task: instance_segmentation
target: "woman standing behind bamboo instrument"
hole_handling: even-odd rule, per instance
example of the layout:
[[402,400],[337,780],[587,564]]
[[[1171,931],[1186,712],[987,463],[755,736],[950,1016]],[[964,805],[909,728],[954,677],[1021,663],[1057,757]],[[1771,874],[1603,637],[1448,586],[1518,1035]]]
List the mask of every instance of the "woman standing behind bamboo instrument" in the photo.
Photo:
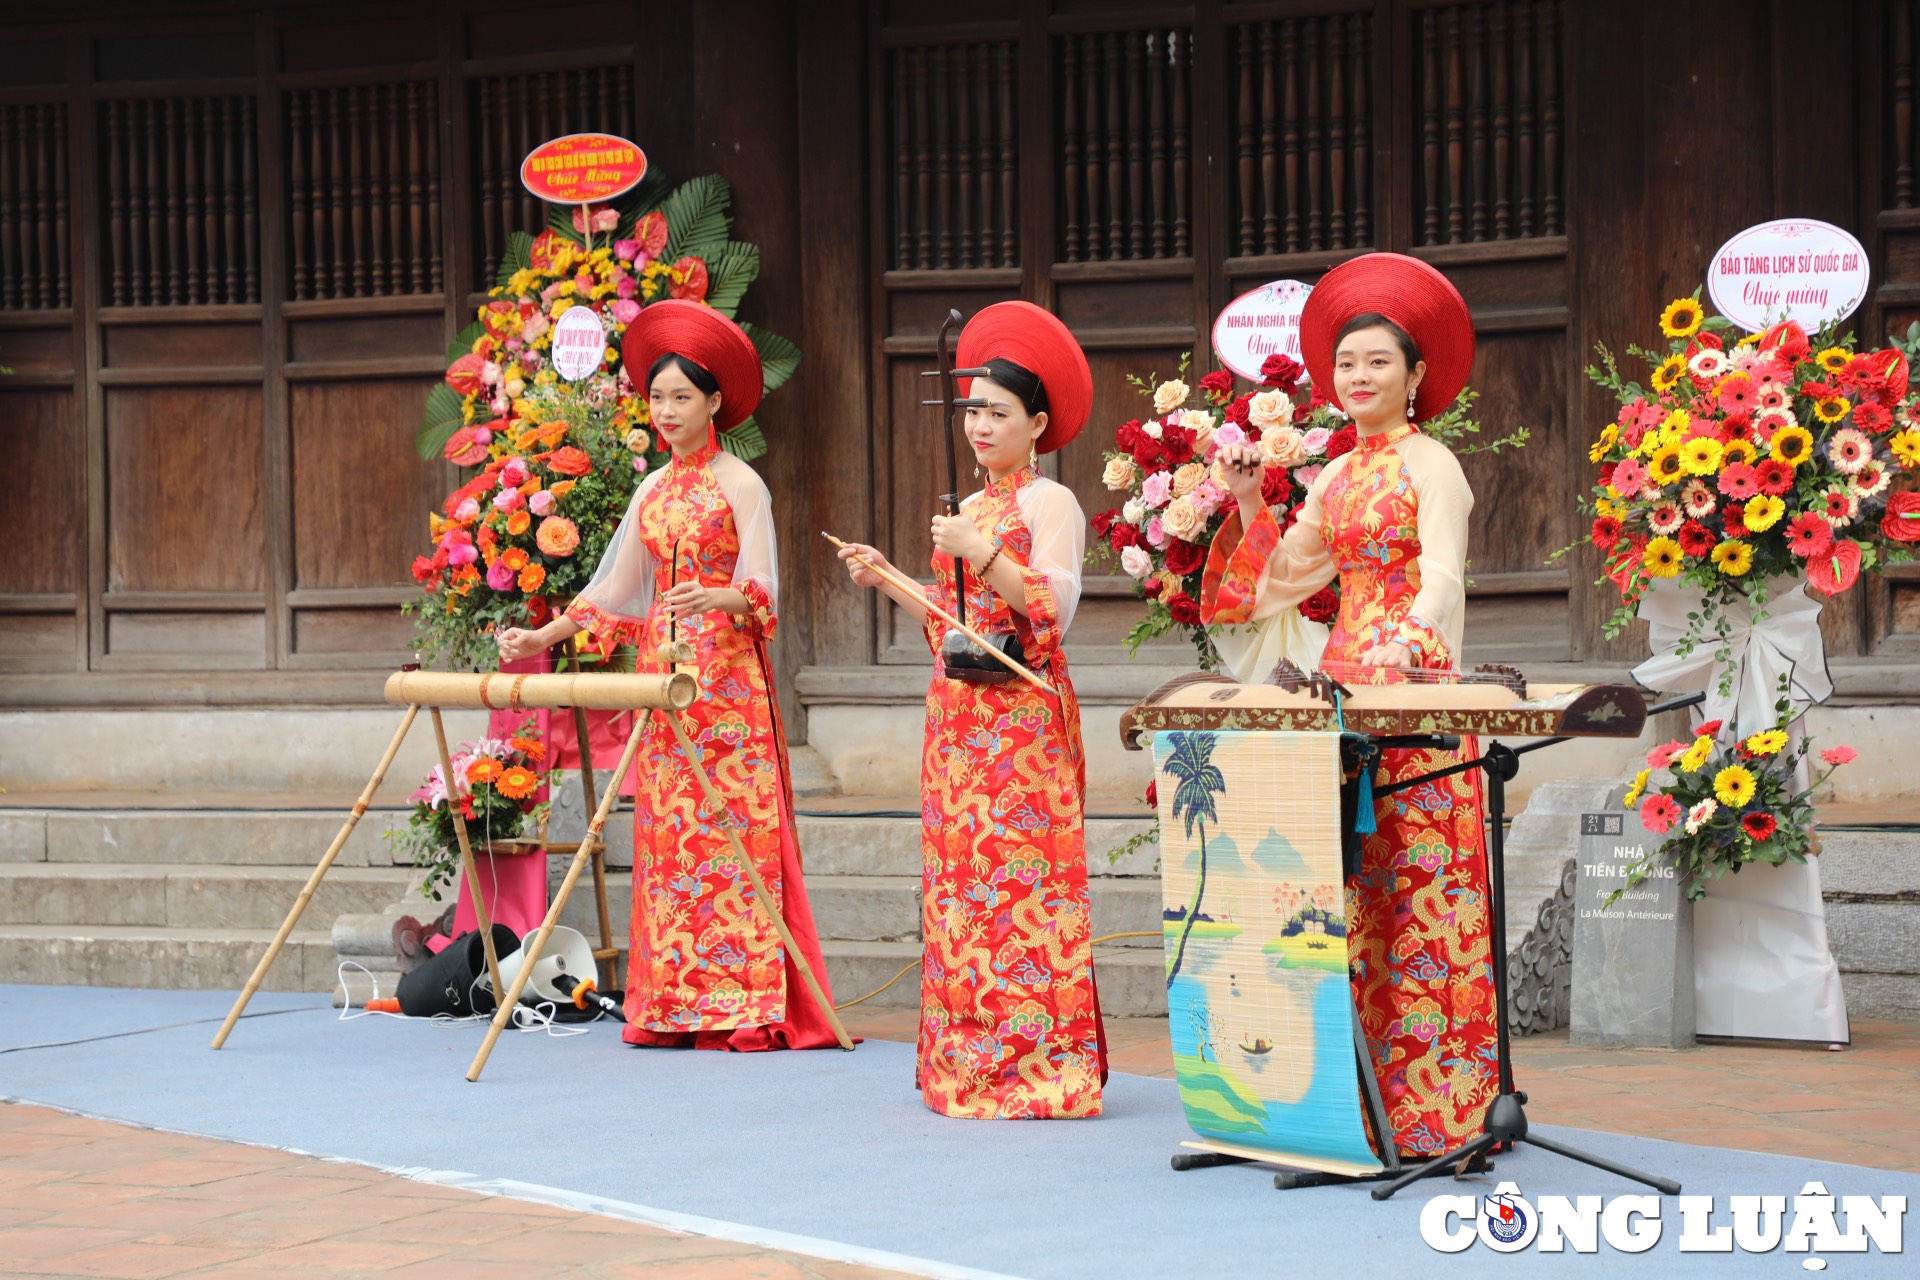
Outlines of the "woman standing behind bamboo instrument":
[[[1464,569],[1472,494],[1454,455],[1415,426],[1448,408],[1467,380],[1475,348],[1471,317],[1461,296],[1437,270],[1412,258],[1384,253],[1361,256],[1331,270],[1314,288],[1301,319],[1302,351],[1313,383],[1331,392],[1357,429],[1357,444],[1322,471],[1286,533],[1261,501],[1259,451],[1239,446],[1222,452],[1223,469],[1239,508],[1215,537],[1203,582],[1202,612],[1209,622],[1244,623],[1298,604],[1338,575],[1342,599],[1321,665],[1345,681],[1393,682],[1390,669],[1452,669],[1459,659],[1464,621]],[[1377,830],[1364,838],[1362,873],[1347,888],[1352,982],[1396,1142],[1403,1153],[1435,1155],[1478,1133],[1498,1082],[1488,890],[1483,852],[1481,774],[1471,771],[1385,799],[1376,806]],[[1383,786],[1478,755],[1469,738],[1457,754],[1422,749],[1384,751],[1376,777]]]
[[[924,946],[916,1080],[928,1107],[945,1115],[974,1118],[1066,1118],[1099,1115],[1106,1063],[1092,969],[1084,825],[1085,768],[1078,709],[1061,644],[1079,599],[1086,524],[1073,493],[1037,472],[1037,455],[1060,448],[1080,432],[1092,408],[1092,376],[1081,349],[1061,321],[1032,304],[1007,301],[976,314],[960,336],[957,364],[991,370],[962,393],[988,402],[966,411],[965,432],[989,483],[962,503],[960,515],[933,517],[934,604],[953,613],[957,591],[964,598],[966,622],[978,632],[1017,638],[1026,666],[1059,692],[1054,697],[998,668],[939,665],[928,689],[922,776]],[[855,583],[881,588],[920,623],[939,663],[948,629],[918,600],[874,572],[892,568],[871,546],[848,544],[840,552]],[[964,562],[961,585],[953,581],[954,556]],[[997,682],[975,682],[983,669]]]
[[647,306],[625,332],[623,355],[629,376],[645,378],[652,423],[674,456],[640,483],[591,583],[559,618],[536,631],[506,630],[498,638],[503,659],[518,658],[585,630],[637,646],[639,670],[661,670],[655,650],[672,635],[692,645],[700,695],[682,719],[730,807],[724,820],[734,825],[802,954],[786,955],[772,926],[750,903],[752,890],[735,870],[726,834],[711,818],[669,725],[657,715],[637,757],[633,906],[624,1038],[634,1044],[753,1050],[827,1047],[837,1043],[825,1016],[794,966],[804,962],[830,992],[801,873],[787,756],[766,647],[776,628],[777,558],[769,494],[751,467],[718,449],[714,429],[735,426],[750,416],[762,393],[761,359],[743,330],[709,307],[676,299]]

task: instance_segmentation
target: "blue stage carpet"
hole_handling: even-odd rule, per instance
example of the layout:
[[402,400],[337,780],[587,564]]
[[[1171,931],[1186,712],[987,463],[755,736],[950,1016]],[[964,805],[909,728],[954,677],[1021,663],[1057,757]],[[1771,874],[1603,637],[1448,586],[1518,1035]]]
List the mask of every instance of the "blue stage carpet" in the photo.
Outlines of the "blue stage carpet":
[[[452,1170],[513,1195],[531,1184],[594,1196],[629,1216],[811,1252],[957,1275],[983,1272],[1028,1278],[1337,1275],[1342,1278],[1562,1273],[1663,1276],[1801,1274],[1806,1254],[1679,1253],[1680,1213],[1669,1199],[1661,1243],[1647,1256],[1548,1254],[1434,1253],[1420,1239],[1419,1213],[1430,1195],[1491,1192],[1493,1183],[1427,1182],[1382,1205],[1359,1186],[1276,1193],[1268,1172],[1250,1166],[1172,1173],[1167,1160],[1189,1133],[1172,1081],[1120,1075],[1108,1085],[1106,1117],[1087,1122],[991,1123],[947,1120],[926,1112],[913,1088],[910,1046],[868,1042],[858,1050],[742,1055],[630,1049],[606,1022],[575,1039],[507,1033],[477,1086],[462,1078],[484,1028],[367,1016],[344,1022],[312,996],[258,995],[223,1052],[207,1047],[231,994],[0,985],[0,1096],[186,1133],[278,1146],[416,1173]],[[1717,1196],[1716,1226],[1727,1221],[1727,1196],[1765,1194],[1792,1198],[1812,1179],[1836,1196],[1904,1194],[1920,1209],[1920,1176],[1557,1128],[1542,1133],[1685,1183],[1686,1193]],[[1622,1196],[1642,1189],[1536,1148],[1498,1161],[1525,1194]],[[1876,1255],[1823,1254],[1829,1275],[1912,1274],[1909,1261]]]

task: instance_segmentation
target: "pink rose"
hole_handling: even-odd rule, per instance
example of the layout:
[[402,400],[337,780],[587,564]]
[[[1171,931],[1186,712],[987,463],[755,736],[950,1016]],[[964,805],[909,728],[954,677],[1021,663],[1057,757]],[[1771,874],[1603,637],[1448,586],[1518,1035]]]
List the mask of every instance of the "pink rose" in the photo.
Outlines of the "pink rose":
[[616,278],[615,289],[616,298],[623,300],[630,300],[638,294],[639,290],[638,284],[629,276],[622,273]]
[[623,262],[633,262],[642,250],[642,243],[637,239],[626,239],[617,241],[614,246],[614,257]]
[[624,325],[630,324],[640,313],[641,309],[640,305],[623,296],[613,302],[610,306],[610,312],[615,322]]
[[1157,508],[1165,506],[1170,499],[1172,478],[1169,472],[1160,472],[1147,477],[1142,486],[1142,497],[1149,507]]
[[1215,450],[1232,446],[1242,446],[1248,443],[1248,436],[1241,426],[1232,422],[1225,422],[1213,432],[1211,443]]
[[507,566],[504,559],[497,560],[486,573],[486,580],[490,588],[498,592],[510,590],[514,585],[516,578],[514,571]]
[[1293,476],[1296,482],[1304,488],[1310,488],[1325,468],[1325,464],[1313,464],[1295,469]]
[[1156,515],[1149,521],[1145,531],[1145,535],[1149,545],[1158,550],[1164,550],[1168,544],[1169,539],[1160,516]]
[[458,505],[453,513],[453,519],[465,523],[477,520],[480,514],[480,507],[476,499],[467,498]]
[[1318,455],[1323,453],[1331,433],[1324,427],[1313,427],[1303,435],[1303,445],[1308,455]]
[[502,490],[493,497],[492,506],[497,510],[509,512],[519,509],[526,505],[526,498],[516,489],[509,488]]
[[525,483],[531,474],[524,459],[516,457],[508,460],[499,472],[499,481],[502,487],[517,487]]
[[551,513],[556,502],[551,491],[544,488],[533,494],[529,500],[529,507],[532,513],[537,516],[544,516]]
[[1144,578],[1151,568],[1151,556],[1143,549],[1136,546],[1128,546],[1121,551],[1120,561],[1123,571],[1136,579]]

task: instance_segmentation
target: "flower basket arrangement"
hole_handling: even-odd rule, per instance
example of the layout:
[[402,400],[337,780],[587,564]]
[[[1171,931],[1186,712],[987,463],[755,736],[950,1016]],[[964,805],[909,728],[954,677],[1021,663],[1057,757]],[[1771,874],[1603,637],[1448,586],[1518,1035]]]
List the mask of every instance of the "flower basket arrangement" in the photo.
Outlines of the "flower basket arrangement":
[[1804,862],[1810,852],[1814,817],[1810,793],[1838,767],[1856,758],[1852,747],[1831,747],[1819,753],[1828,770],[1805,786],[1802,763],[1812,746],[1806,738],[1793,735],[1789,727],[1795,714],[1791,700],[1784,697],[1776,704],[1774,726],[1740,737],[1720,721],[1703,722],[1691,740],[1675,740],[1655,747],[1623,801],[1628,808],[1638,806],[1640,819],[1649,831],[1667,838],[1630,870],[1626,885],[1609,897],[1609,904],[1645,879],[1657,861],[1670,860],[1684,883],[1688,899],[1699,900],[1712,880],[1750,863]]
[[[642,474],[666,456],[647,428],[645,393],[620,366],[620,339],[644,307],[664,298],[692,299],[732,316],[760,267],[757,247],[729,239],[731,187],[716,175],[693,179],[671,192],[653,178],[613,205],[552,209],[548,227],[537,235],[513,233],[488,301],[450,347],[447,376],[429,395],[417,444],[423,458],[442,457],[474,472],[429,519],[433,553],[416,557],[411,570],[424,595],[407,606],[416,616],[415,646],[427,660],[456,669],[480,666],[493,657],[487,635],[505,625],[536,626],[587,583]],[[605,346],[599,367],[577,381],[562,380],[551,359],[554,322],[576,308],[588,308],[601,325]],[[744,323],[761,357],[769,392],[792,375],[801,353],[786,339]],[[718,436],[721,446],[749,461],[765,452],[762,432],[751,418]]]
[[441,766],[434,765],[422,786],[408,796],[414,808],[405,826],[389,832],[387,838],[417,867],[427,871],[421,891],[428,898],[438,898],[440,888],[457,880],[460,868],[456,822],[464,823],[471,848],[511,840],[521,835],[530,814],[538,825],[545,807],[536,800],[544,778],[540,770],[546,754],[544,744],[535,738],[519,736],[508,739],[486,738],[474,743],[462,743],[451,759],[454,781],[451,794]]
[[1802,579],[1830,595],[1846,592],[1864,572],[1911,558],[1920,536],[1920,403],[1911,395],[1909,354],[1898,347],[1860,351],[1853,336],[1827,330],[1812,338],[1791,321],[1733,340],[1731,321],[1706,315],[1696,295],[1672,301],[1659,320],[1666,351],[1629,349],[1653,367],[1648,388],[1623,378],[1607,350],[1589,376],[1617,396],[1621,410],[1594,442],[1588,455],[1600,470],[1581,506],[1621,604],[1605,628],[1610,638],[1627,625],[1649,585],[1676,580],[1703,592],[1698,628],[1682,640],[1682,653],[1702,640],[1709,621],[1723,642],[1732,631],[1723,607],[1736,599],[1764,612],[1769,579]]
[[[1202,670],[1221,666],[1217,627],[1201,622],[1201,584],[1211,540],[1235,509],[1214,455],[1228,445],[1257,443],[1263,458],[1262,498],[1279,516],[1283,529],[1292,526],[1308,488],[1328,463],[1355,447],[1356,430],[1322,389],[1303,384],[1304,366],[1278,353],[1264,361],[1260,389],[1236,393],[1232,374],[1220,369],[1199,378],[1199,403],[1184,380],[1186,360],[1171,381],[1128,378],[1152,403],[1150,416],[1122,423],[1106,456],[1104,484],[1121,497],[1121,505],[1091,517],[1097,542],[1089,556],[1116,565],[1132,580],[1147,609],[1127,637],[1130,654],[1151,639],[1182,630],[1195,645]],[[1462,453],[1488,451],[1526,442],[1527,429],[1465,449],[1460,442],[1480,429],[1467,414],[1477,393],[1467,389],[1449,409],[1421,428]],[[1308,599],[1298,612],[1311,622],[1328,623],[1338,610],[1337,582]]]

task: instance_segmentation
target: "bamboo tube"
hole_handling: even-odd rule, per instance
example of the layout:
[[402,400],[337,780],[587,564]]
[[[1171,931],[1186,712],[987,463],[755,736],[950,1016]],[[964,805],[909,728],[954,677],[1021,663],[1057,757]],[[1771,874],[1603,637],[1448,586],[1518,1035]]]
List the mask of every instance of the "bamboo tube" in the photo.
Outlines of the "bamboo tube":
[[691,705],[697,693],[697,683],[686,673],[592,673],[485,674],[403,671],[390,676],[385,686],[385,699],[393,704],[502,710],[549,709],[572,706],[595,710],[682,709]]
[[417,716],[418,707],[409,705],[389,745],[340,830],[312,872],[279,930],[242,990],[211,1044],[211,1049],[220,1050],[309,904],[319,885],[365,812]]
[[[617,785],[609,788],[601,798],[584,837],[575,853],[565,877],[538,931],[522,942],[523,955],[512,984],[499,1002],[485,1038],[466,1075],[468,1082],[477,1082],[499,1036],[511,1018],[526,984],[551,935],[611,811],[618,789]],[[636,714],[634,727],[622,754],[615,776],[622,779],[631,765],[648,722],[645,716]]]
[[446,785],[449,813],[468,882],[494,994],[497,1002],[504,988],[498,965],[498,960],[491,932],[491,921],[476,863],[471,850],[465,822],[455,807],[455,799],[458,793],[440,706],[434,705],[430,710]]
[[[1028,668],[1011,658],[984,637],[933,603],[914,582],[877,564],[855,551],[855,559],[883,579],[909,595],[937,618],[966,635],[1010,670],[1041,691],[1058,697],[1058,692]],[[845,549],[849,545],[823,530],[823,536],[838,549]]]
[[754,889],[757,902],[767,916],[812,994],[825,1013],[842,1048],[852,1052],[854,1044],[802,952],[797,947],[756,866],[744,847],[737,833],[728,822],[728,814],[723,799],[711,780],[699,752],[688,736],[677,714],[666,713],[681,750],[715,813],[714,822],[724,830]]

